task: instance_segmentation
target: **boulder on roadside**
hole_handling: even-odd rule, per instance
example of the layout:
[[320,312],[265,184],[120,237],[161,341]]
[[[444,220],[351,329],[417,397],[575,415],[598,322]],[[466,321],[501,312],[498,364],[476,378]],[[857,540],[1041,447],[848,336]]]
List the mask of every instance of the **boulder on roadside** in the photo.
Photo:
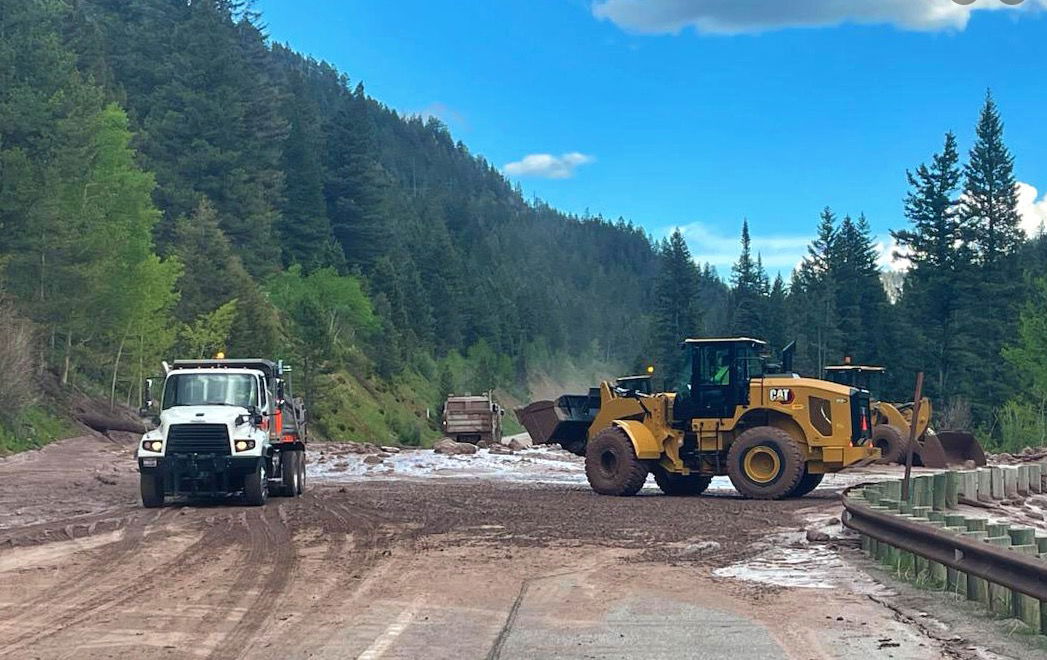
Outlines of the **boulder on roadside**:
[[830,541],[831,537],[826,532],[809,528],[806,532],[806,541],[813,543],[824,543]]
[[371,454],[366,456],[363,460],[363,463],[369,465],[375,465],[383,463],[384,459],[380,456],[375,454]]
[[510,447],[502,445],[491,445],[488,450],[490,454],[503,455],[511,455],[515,453]]
[[518,451],[530,448],[532,445],[529,438],[525,440],[518,437],[512,437],[507,444],[508,448],[514,451]]
[[459,443],[449,438],[445,438],[434,444],[433,451],[436,453],[448,455],[464,455],[475,454],[478,450],[477,446],[469,443]]
[[381,446],[381,450],[386,453],[391,454],[395,454],[400,453],[401,449],[399,447],[389,446]]

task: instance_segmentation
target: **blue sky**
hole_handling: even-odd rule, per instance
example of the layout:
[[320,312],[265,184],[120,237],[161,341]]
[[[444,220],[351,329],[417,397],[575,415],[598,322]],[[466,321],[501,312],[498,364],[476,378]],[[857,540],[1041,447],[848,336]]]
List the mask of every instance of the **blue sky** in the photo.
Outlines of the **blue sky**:
[[1013,7],[1000,0],[977,0],[967,6],[952,0],[584,0],[300,0],[259,0],[256,4],[272,38],[337,66],[381,101],[403,112],[438,115],[472,151],[487,158],[533,194],[564,210],[630,218],[659,238],[680,225],[699,260],[713,262],[724,275],[735,257],[742,218],[748,218],[756,246],[770,270],[787,272],[799,261],[825,204],[842,214],[864,212],[879,237],[904,224],[905,173],[940,149],[945,131],[955,130],[966,153],[986,88],[991,87],[1001,109],[1023,192],[1023,212],[1030,227],[1047,218],[1047,0],[1026,0]]

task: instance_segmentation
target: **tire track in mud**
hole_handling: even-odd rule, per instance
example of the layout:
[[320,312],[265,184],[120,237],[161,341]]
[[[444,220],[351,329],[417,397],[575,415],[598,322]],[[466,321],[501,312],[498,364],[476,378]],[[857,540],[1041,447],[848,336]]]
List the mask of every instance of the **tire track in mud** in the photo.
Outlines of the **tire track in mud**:
[[[308,518],[292,519],[295,532],[317,527],[328,544],[320,564],[315,570],[323,571],[322,576],[300,573],[295,577],[310,584],[325,583],[324,588],[304,602],[296,602],[292,597],[287,605],[300,610],[300,615],[269,629],[264,650],[256,648],[261,639],[255,639],[256,654],[266,657],[302,656],[327,647],[342,631],[337,617],[344,615],[346,606],[354,602],[368,586],[367,575],[382,557],[382,549],[392,542],[393,534],[379,534],[380,518],[345,503],[335,501],[327,494],[315,491],[302,499],[308,512]],[[281,632],[293,627],[293,639],[289,640]],[[331,567],[337,567],[335,573],[331,574]]]
[[[86,578],[83,569],[78,569],[78,574],[64,578],[71,585],[68,590],[86,593],[85,597],[72,603],[62,600],[65,612],[56,614],[50,611],[41,616],[40,606],[63,597],[52,592],[45,598],[37,599],[36,607],[32,607],[14,621],[4,621],[8,626],[46,619],[47,625],[43,628],[29,625],[25,631],[7,640],[4,647],[0,648],[0,657],[9,656],[77,625],[93,620],[100,612],[134,601],[147,601],[143,596],[153,589],[199,567],[201,554],[216,557],[231,543],[228,534],[214,526],[204,531],[201,537],[166,562],[143,572],[132,572],[124,575],[102,571],[91,571]],[[139,548],[143,539],[137,536],[129,540],[123,554],[124,558]],[[91,593],[101,582],[107,585],[100,593]],[[114,564],[119,570],[129,570],[127,564]],[[164,517],[162,513],[153,520],[157,522]],[[104,564],[112,563],[112,558],[106,558]]]
[[[45,589],[33,598],[5,608],[0,608],[0,619],[5,627],[18,627],[20,623],[38,618],[36,610],[51,603],[59,602],[71,607],[78,607],[78,595],[88,593],[99,584],[111,582],[112,577],[108,567],[123,565],[124,561],[138,551],[145,538],[147,528],[173,516],[169,508],[154,513],[131,515],[119,519],[111,531],[124,530],[123,536],[116,540],[89,550],[89,558],[78,570],[77,579],[65,579],[61,583]],[[91,529],[89,535],[75,536],[68,533],[69,526],[85,524],[80,517],[73,521],[61,520],[45,524],[47,531],[65,530],[66,538],[62,542],[71,542],[97,533],[97,529]],[[92,526],[112,519],[112,516],[103,516],[91,522]],[[46,543],[35,543],[36,547]]]
[[286,590],[296,573],[297,557],[288,526],[283,503],[271,503],[256,514],[252,512],[245,516],[247,531],[248,556],[240,575],[229,591],[229,596],[234,599],[254,588],[258,591],[249,602],[242,604],[243,615],[233,628],[210,654],[211,659],[239,658],[247,653],[249,643],[277,610],[278,599]]

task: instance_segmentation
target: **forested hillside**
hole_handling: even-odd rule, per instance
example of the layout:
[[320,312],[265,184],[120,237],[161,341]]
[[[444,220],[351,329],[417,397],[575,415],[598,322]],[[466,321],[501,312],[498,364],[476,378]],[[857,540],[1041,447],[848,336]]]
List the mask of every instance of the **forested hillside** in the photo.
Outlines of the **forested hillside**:
[[1026,239],[1019,226],[1013,161],[1003,141],[1003,124],[990,98],[983,109],[975,144],[961,147],[949,133],[941,152],[909,172],[908,223],[894,234],[912,264],[895,295],[887,296],[869,223],[858,208],[841,215],[827,208],[811,222],[816,236],[802,265],[793,274],[769,278],[742,224],[739,261],[728,275],[694,262],[683,234],[657,241],[627,221],[574,217],[522,196],[495,167],[457,142],[438,120],[404,116],[367,95],[363,85],[346,73],[267,40],[261,19],[235,0],[28,0],[0,5],[0,338],[6,383],[0,395],[0,450],[37,443],[58,432],[40,387],[77,387],[120,403],[138,405],[143,377],[154,374],[161,359],[212,355],[284,357],[296,366],[295,378],[326,437],[419,443],[437,433],[428,415],[448,392],[497,388],[523,399],[534,382],[576,383],[654,362],[658,374],[674,374],[682,357],[676,343],[688,335],[744,334],[767,338],[774,347],[798,340],[797,368],[810,375],[846,356],[891,368],[890,395],[905,400],[917,369],[925,369],[942,425],[978,427],[986,438],[1011,446],[1043,442],[1047,383],[1047,286],[1039,279],[1047,260],[1047,242]]
[[[0,13],[0,117],[0,238],[6,325],[32,323],[36,339],[27,372],[53,372],[58,379],[137,404],[141,377],[154,374],[162,357],[214,354],[283,356],[299,367],[297,377],[326,433],[335,437],[395,436],[414,442],[434,432],[424,416],[448,390],[521,389],[530,373],[571,365],[620,364],[635,357],[646,330],[646,289],[658,265],[646,233],[624,222],[569,217],[541,203],[527,203],[496,169],[455,141],[439,120],[402,116],[367,96],[362,85],[329,66],[267,42],[257,19],[237,2],[35,0],[4,4]],[[6,408],[8,426],[34,397],[28,382]]]

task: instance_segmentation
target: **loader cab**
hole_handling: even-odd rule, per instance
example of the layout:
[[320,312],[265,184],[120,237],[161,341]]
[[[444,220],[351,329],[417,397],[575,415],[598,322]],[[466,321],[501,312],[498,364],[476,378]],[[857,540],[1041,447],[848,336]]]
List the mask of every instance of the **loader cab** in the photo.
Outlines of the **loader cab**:
[[877,401],[883,389],[883,383],[886,372],[886,368],[878,366],[844,364],[825,367],[825,380],[868,391]]
[[766,348],[765,342],[749,338],[725,338],[721,339],[689,339],[684,342],[684,348],[690,352],[690,382],[683,390],[677,392],[673,414],[675,422],[685,423],[694,418],[718,419],[735,417],[736,407],[749,404],[749,384],[752,378],[759,378],[763,376]]

